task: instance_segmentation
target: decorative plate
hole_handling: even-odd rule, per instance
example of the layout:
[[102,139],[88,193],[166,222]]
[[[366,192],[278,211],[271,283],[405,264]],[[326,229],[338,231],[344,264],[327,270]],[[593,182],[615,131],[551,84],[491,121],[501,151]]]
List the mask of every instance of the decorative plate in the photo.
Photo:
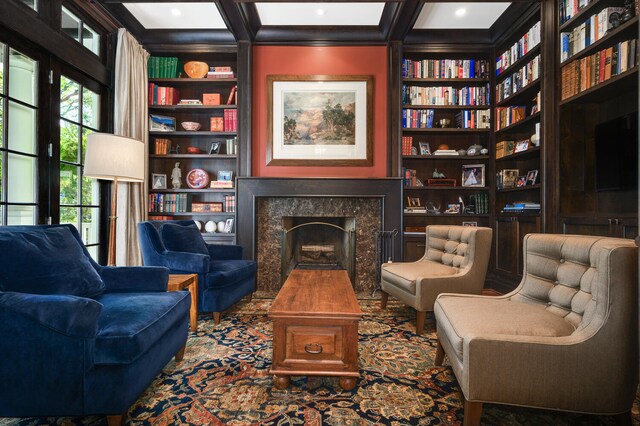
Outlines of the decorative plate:
[[201,189],[206,187],[209,185],[210,179],[209,174],[205,171],[201,169],[191,169],[187,174],[186,178],[186,182],[189,187],[193,189]]
[[184,70],[190,78],[202,78],[206,77],[209,70],[208,64],[204,62],[194,61],[190,61],[184,64]]

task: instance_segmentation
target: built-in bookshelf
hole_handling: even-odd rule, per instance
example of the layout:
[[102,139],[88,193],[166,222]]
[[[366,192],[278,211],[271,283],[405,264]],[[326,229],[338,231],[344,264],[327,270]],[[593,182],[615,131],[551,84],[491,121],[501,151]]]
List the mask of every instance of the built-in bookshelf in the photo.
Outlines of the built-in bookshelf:
[[[149,77],[149,185],[148,214],[151,220],[192,219],[197,223],[206,240],[221,243],[235,243],[235,188],[234,183],[238,168],[238,116],[236,67],[238,58],[235,53],[226,52],[199,53],[159,54],[153,56],[174,57],[179,65],[173,68],[173,73],[154,72],[150,67],[149,74],[163,77]],[[209,70],[206,76],[189,77],[181,66],[190,61],[204,62]]]
[[545,145],[543,138],[543,117],[542,110],[544,105],[543,78],[543,62],[544,42],[542,38],[543,28],[539,6],[529,11],[529,16],[522,19],[521,24],[503,38],[495,48],[496,60],[494,119],[494,134],[491,152],[495,177],[493,181],[494,243],[494,273],[506,282],[514,284],[522,272],[522,262],[513,258],[513,252],[521,252],[522,237],[528,232],[542,232],[542,212],[544,208],[544,175],[543,156]]
[[491,65],[489,52],[466,52],[434,53],[416,50],[406,51],[402,66],[401,110],[402,144],[401,153],[404,182],[404,212],[405,260],[414,260],[424,252],[424,229],[428,224],[489,225],[489,198],[488,194],[490,175],[488,168],[489,156],[487,152],[491,130]]
[[561,165],[557,178],[558,194],[558,228],[566,233],[602,235],[634,239],[638,234],[637,154],[638,112],[638,1],[610,0],[573,1],[563,0],[560,4],[558,67],[560,93],[558,106],[559,138],[557,162]]

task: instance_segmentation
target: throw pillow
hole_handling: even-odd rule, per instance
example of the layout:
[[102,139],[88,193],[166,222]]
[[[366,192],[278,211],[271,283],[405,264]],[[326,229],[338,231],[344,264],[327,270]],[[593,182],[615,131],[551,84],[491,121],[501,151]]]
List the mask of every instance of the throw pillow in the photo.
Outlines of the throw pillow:
[[194,222],[193,226],[185,226],[168,223],[162,225],[160,228],[160,232],[161,238],[166,248],[171,251],[204,254],[208,255],[208,248],[200,232]]
[[55,294],[63,294],[89,298],[98,296],[104,292],[105,285],[101,278],[85,255],[82,247],[69,228],[62,226],[26,231],[0,231],[0,290],[24,293],[48,295]]

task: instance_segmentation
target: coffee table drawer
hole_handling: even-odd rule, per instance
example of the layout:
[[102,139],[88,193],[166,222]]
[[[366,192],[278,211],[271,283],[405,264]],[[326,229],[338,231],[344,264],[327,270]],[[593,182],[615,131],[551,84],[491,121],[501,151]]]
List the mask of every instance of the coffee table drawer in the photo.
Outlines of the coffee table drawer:
[[342,361],[344,356],[343,345],[343,332],[342,327],[322,326],[286,326],[286,352],[285,361],[306,360]]

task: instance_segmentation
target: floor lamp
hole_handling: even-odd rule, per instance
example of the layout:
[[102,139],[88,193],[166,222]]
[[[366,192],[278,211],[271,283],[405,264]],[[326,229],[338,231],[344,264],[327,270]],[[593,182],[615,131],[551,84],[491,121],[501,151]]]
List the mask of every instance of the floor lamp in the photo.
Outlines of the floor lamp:
[[108,266],[115,266],[116,240],[117,200],[118,182],[144,182],[144,143],[135,139],[103,133],[90,133],[87,138],[84,167],[84,176],[86,177],[113,181],[113,187],[111,205],[111,213],[109,217],[109,231]]

